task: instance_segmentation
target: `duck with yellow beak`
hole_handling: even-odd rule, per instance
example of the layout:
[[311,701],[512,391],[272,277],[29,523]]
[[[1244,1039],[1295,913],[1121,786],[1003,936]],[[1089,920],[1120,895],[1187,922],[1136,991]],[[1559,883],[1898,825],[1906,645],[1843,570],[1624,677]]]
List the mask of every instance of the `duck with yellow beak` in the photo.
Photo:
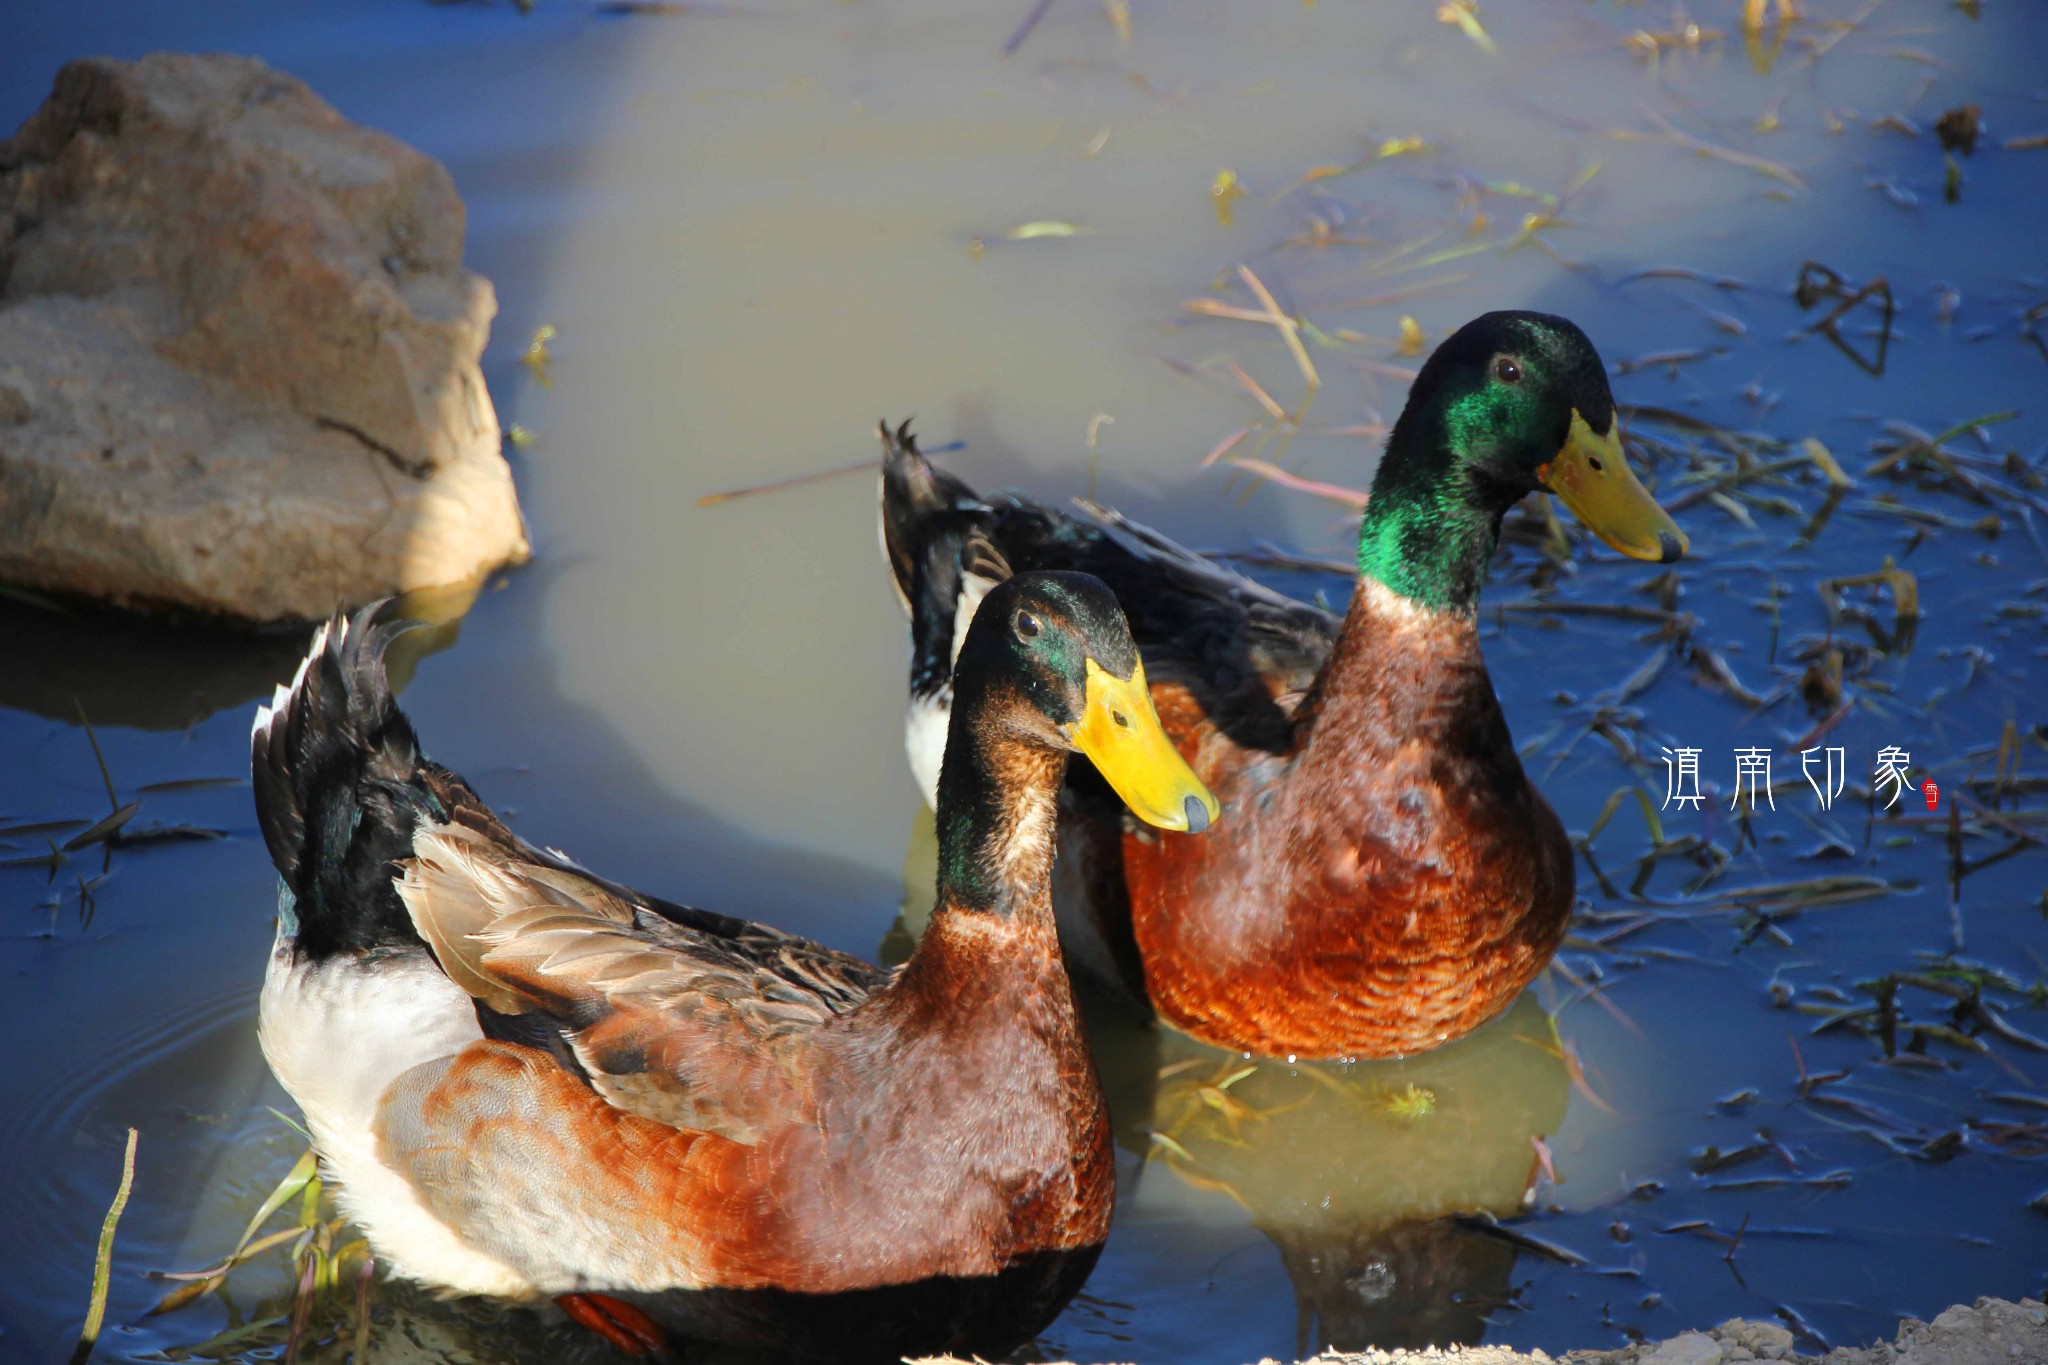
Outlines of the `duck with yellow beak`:
[[933,794],[935,720],[949,699],[952,653],[975,600],[1006,574],[1046,569],[1083,570],[1111,586],[1151,671],[1145,684],[1168,736],[1223,807],[1217,829],[1197,840],[1155,834],[1128,817],[1157,813],[1116,797],[1076,766],[1061,809],[1062,929],[1075,960],[1119,982],[1181,1030],[1219,1046],[1279,1055],[1377,1057],[1415,1053],[1459,1036],[1502,1011],[1550,959],[1563,934],[1575,890],[1571,850],[1561,823],[1524,773],[1480,651],[1476,605],[1507,509],[1533,491],[1553,492],[1609,546],[1636,560],[1668,564],[1685,554],[1687,539],[1630,470],[1605,369],[1591,341],[1567,318],[1497,311],[1461,327],[1424,363],[1380,461],[1360,531],[1357,586],[1343,618],[1286,598],[1105,509],[1057,510],[1016,494],[980,495],[923,459],[905,430],[884,430],[883,535],[897,587],[912,615],[911,760]]
[[671,1336],[729,1341],[753,1357],[841,1363],[952,1354],[1003,1357],[1044,1329],[1081,1287],[1107,1236],[1115,1188],[1110,1126],[1058,942],[1050,896],[1055,812],[1071,752],[1087,753],[1139,815],[1176,832],[1207,827],[1217,804],[1161,732],[1131,638],[1109,589],[1079,573],[1020,574],[990,591],[958,654],[956,703],[940,795],[937,909],[910,959],[895,973],[773,928],[647,896],[515,836],[458,774],[427,759],[388,685],[383,651],[406,626],[369,609],[321,628],[294,682],[257,713],[251,748],[257,819],[281,878],[278,926],[260,1008],[261,1045],[274,1073],[302,1108],[325,1174],[387,1272],[442,1290],[538,1303],[547,1299],[633,1357],[676,1361]]

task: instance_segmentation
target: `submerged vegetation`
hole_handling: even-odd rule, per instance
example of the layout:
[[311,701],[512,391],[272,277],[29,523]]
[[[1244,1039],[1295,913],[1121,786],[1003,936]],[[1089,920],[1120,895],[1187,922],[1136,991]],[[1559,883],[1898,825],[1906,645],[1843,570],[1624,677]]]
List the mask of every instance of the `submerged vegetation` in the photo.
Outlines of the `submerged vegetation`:
[[[1162,356],[1176,372],[1248,409],[1202,461],[1236,466],[1240,496],[1264,481],[1350,509],[1366,494],[1334,474],[1340,437],[1377,438],[1385,424],[1376,408],[1317,426],[1332,366],[1398,382],[1484,276],[1521,250],[1538,250],[1581,282],[1564,293],[1627,308],[1658,344],[1611,358],[1634,458],[1693,539],[1693,561],[1649,577],[1600,553],[1540,496],[1510,516],[1482,617],[1526,761],[1577,828],[1582,903],[1546,996],[1565,1038],[1655,1037],[1673,1025],[1753,1039],[1747,1074],[1688,1127],[1748,1135],[1673,1146],[1662,1170],[1628,1172],[1608,1202],[1564,1195],[1545,1151],[1536,1211],[1518,1226],[1581,1229],[1607,1215],[1622,1242],[1632,1204],[1734,1205],[1727,1216],[1664,1219],[1657,1240],[1693,1236],[1717,1249],[1729,1275],[1815,1348],[1829,1311],[1874,1332],[1890,1299],[1804,1310],[1797,1261],[1737,1254],[1760,1243],[1893,1237],[1880,1210],[1900,1178],[1895,1161],[1994,1166],[1969,1187],[2037,1208],[2048,1079],[2042,1024],[2048,964],[2039,950],[2048,732],[2040,714],[2048,609],[2047,480],[2035,394],[2039,282],[2016,273],[1973,306],[1968,327],[1943,261],[1866,276],[1810,254],[1844,250],[1814,237],[1746,272],[1577,254],[1573,229],[1596,215],[1640,219],[1635,172],[1589,163],[1551,191],[1455,168],[1456,150],[1418,135],[1381,144],[1436,163],[1393,194],[1358,182],[1381,157],[1274,177],[1299,229],[1185,307],[1220,326]],[[1895,44],[1875,4],[1839,17],[1749,6],[1742,27],[1758,69],[1854,60],[1851,37],[1875,47],[1865,58],[1926,65],[1953,90],[1950,64]],[[1789,166],[1646,110],[1647,128],[1615,128],[1615,140],[1674,147],[1764,181],[1763,200],[1814,195],[1821,169]],[[1616,999],[1643,976],[1698,981],[1702,972],[1756,983],[1753,992],[1694,986],[1711,1020],[1663,1011],[1640,1025]],[[1236,557],[1341,602],[1343,560],[1267,547]],[[1690,24],[1624,39],[1653,69],[1706,52],[1728,36]],[[1947,394],[2000,348],[1989,367],[2018,387],[1994,410],[1972,413]],[[1940,122],[1950,203],[1980,112],[1961,105]],[[1742,143],[1785,128],[1812,75],[1780,85]],[[1673,1322],[1662,1292],[1601,1319],[1632,1336]],[[1689,1257],[1633,1251],[1626,1277],[1660,1285]],[[1921,131],[1902,116],[1865,114],[1863,124],[1911,139]],[[1593,1276],[1618,1273],[1575,1251],[1548,1261]],[[1399,330],[1372,332],[1351,319],[1397,313]],[[1846,366],[1831,373],[1807,339],[1823,338]],[[1885,181],[1895,206],[1921,203],[1900,179]],[[1177,1137],[1160,1154],[1177,1170],[1190,1156]],[[1293,368],[1303,381],[1292,402],[1274,378]],[[1861,455],[1845,454],[1843,428],[1861,424]],[[1469,6],[1444,13],[1478,39]],[[1640,1114],[1641,1098],[1608,1086],[1613,1101]],[[1899,380],[1902,344],[1913,345],[1912,379]],[[1811,109],[1837,135],[1843,113]],[[1212,1120],[1240,1102],[1212,1096]],[[1533,1307],[1519,1288],[1500,1309]]]

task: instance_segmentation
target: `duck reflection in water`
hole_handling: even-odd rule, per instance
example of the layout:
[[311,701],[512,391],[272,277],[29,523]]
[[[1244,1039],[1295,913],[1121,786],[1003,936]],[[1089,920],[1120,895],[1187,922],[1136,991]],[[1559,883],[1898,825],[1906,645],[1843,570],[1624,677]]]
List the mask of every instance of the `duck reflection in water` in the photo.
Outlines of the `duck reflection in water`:
[[1527,994],[1506,1015],[1457,1043],[1411,1059],[1351,1064],[1286,1061],[1227,1053],[1132,1017],[1113,1003],[1087,1012],[1117,1141],[1190,1188],[1228,1195],[1277,1246],[1298,1301],[1297,1352],[1475,1344],[1484,1338],[1487,1313],[1508,1297],[1515,1247],[1452,1220],[1459,1215],[1520,1213],[1532,1192],[1540,1158],[1532,1141],[1557,1130],[1566,1108],[1570,1083],[1549,1017]]
[[[1121,1218],[1166,1206],[1184,1218],[1242,1217],[1275,1244],[1296,1296],[1296,1354],[1480,1343],[1489,1314],[1509,1298],[1517,1248],[1459,1219],[1474,1214],[1505,1218],[1525,1211],[1541,1162],[1534,1140],[1556,1132],[1565,1115],[1571,1083],[1555,1028],[1532,994],[1525,994],[1506,1014],[1457,1042],[1411,1058],[1368,1062],[1289,1062],[1221,1050],[1153,1022],[1077,980],[1080,1001],[1118,1144],[1147,1163],[1120,1201]],[[920,811],[907,857],[904,913],[881,947],[885,962],[906,956],[928,912],[932,839],[930,814]],[[1225,1215],[1218,1193],[1243,1212]]]

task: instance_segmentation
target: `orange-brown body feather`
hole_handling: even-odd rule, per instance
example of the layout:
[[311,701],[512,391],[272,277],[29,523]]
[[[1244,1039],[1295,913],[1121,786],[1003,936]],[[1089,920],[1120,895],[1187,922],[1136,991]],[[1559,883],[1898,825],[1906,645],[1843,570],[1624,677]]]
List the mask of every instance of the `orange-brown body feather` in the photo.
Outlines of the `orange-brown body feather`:
[[1168,734],[1224,806],[1219,827],[1198,841],[1125,831],[1121,847],[1129,916],[1151,1004],[1178,1027],[1206,1041],[1278,1055],[1377,1057],[1414,1053],[1460,1035],[1504,1009],[1549,960],[1563,934],[1574,890],[1570,851],[1561,823],[1520,770],[1480,655],[1476,624],[1470,617],[1419,614],[1373,583],[1361,584],[1330,660],[1306,699],[1277,697],[1284,710],[1293,702],[1293,741],[1278,755],[1234,744],[1179,682],[1155,683],[1154,700]]
[[[367,612],[323,627],[299,676],[259,714],[251,749],[261,824],[285,885],[261,1017],[265,1055],[302,1108],[344,1207],[395,1272],[456,1292],[567,1299],[570,1311],[625,1348],[659,1342],[657,1323],[807,1359],[1008,1351],[1048,1323],[1085,1279],[1106,1237],[1114,1194],[1111,1130],[1060,951],[1049,891],[1058,793],[1075,733],[1107,661],[1134,680],[1138,659],[1110,593],[1077,574],[1005,582],[993,597],[1016,613],[969,639],[968,703],[957,718],[940,904],[921,947],[894,973],[775,929],[642,895],[519,839],[457,774],[426,759],[390,693],[381,655],[396,629]],[[1172,810],[1199,791],[1154,725]]]
[[[570,1187],[580,1223],[621,1233],[602,1242],[632,1248],[603,1286],[652,1293],[668,1286],[834,1293],[941,1277],[986,1278],[1032,1255],[1098,1246],[1106,1235],[1114,1185],[1108,1121],[1076,1025],[1069,986],[1050,949],[1050,926],[1034,934],[942,913],[917,964],[889,992],[822,1026],[769,1066],[788,1082],[786,1111],[746,1143],[703,1129],[681,1129],[617,1108],[545,1052],[497,1040],[477,1041],[436,1072],[402,1080],[386,1104],[383,1153],[451,1224],[485,1228]],[[692,1082],[711,1092],[756,1087],[760,1056],[739,1053],[699,1069]],[[464,1177],[488,1170],[487,1187]]]

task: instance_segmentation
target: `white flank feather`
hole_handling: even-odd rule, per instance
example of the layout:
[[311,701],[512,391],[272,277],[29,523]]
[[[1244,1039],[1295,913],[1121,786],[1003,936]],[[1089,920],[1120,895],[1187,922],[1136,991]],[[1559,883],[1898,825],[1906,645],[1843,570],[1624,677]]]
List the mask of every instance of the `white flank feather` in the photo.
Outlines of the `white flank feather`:
[[294,963],[288,941],[281,940],[273,952],[261,998],[258,1037],[271,1069],[302,1110],[344,1212],[369,1234],[380,1255],[397,1274],[463,1293],[518,1298],[533,1296],[536,1286],[502,1262],[469,1246],[422,1204],[408,1181],[381,1162],[374,1128],[380,1101],[392,1082],[413,1067],[451,1055],[482,1037],[471,1000],[423,955],[415,959],[380,957],[363,963],[344,957],[313,965]]

